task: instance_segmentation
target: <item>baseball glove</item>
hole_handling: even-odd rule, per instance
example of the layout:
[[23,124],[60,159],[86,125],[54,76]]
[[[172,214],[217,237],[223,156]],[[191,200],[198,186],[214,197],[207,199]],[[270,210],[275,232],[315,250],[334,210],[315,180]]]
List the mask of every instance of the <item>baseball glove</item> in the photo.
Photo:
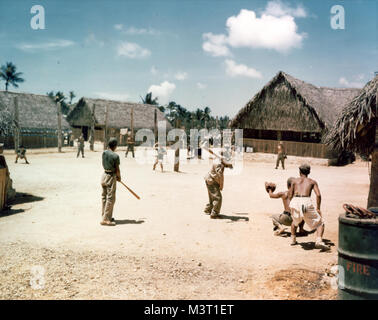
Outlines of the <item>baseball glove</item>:
[[265,181],[265,186],[266,192],[270,193],[269,192],[270,189],[273,193],[276,189],[276,184],[271,182],[270,183],[266,182]]

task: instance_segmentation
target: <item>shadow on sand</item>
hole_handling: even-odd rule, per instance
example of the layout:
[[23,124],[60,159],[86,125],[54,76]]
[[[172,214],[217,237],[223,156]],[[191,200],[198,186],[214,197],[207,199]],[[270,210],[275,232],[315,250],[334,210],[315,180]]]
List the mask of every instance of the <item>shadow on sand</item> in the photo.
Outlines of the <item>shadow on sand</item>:
[[10,216],[16,214],[21,213],[25,211],[24,209],[19,209],[15,210],[10,208],[11,207],[8,207],[2,211],[0,211],[0,218],[3,217]]
[[249,221],[249,217],[245,217],[235,216],[226,215],[220,214],[218,217],[218,219],[221,219],[230,220],[230,222],[244,221],[248,222]]
[[[297,232],[296,235],[297,238],[303,237],[307,237],[307,236],[316,232],[316,230],[311,230],[313,231],[306,231],[303,233],[301,233]],[[291,236],[291,232],[289,231],[285,231],[279,236],[287,238]],[[288,228],[290,228],[289,226]]]
[[44,198],[25,193],[18,193],[17,191],[15,198],[7,204],[7,207],[2,211],[0,211],[0,217],[3,217],[12,215],[24,212],[29,209],[12,209],[11,207],[15,205],[23,204],[28,203],[39,201],[42,201]]
[[122,220],[115,220],[116,225],[131,224],[141,224],[145,222],[144,220],[131,220],[126,219]]
[[16,198],[9,202],[9,206],[11,206],[21,204],[34,202],[39,201],[41,201],[45,198],[37,196],[36,196],[26,193],[21,193],[17,192],[15,197]]
[[[314,250],[315,248],[315,242],[300,242],[302,243],[297,243],[305,250]],[[330,247],[332,247],[336,245],[328,239],[323,239],[323,242]],[[320,250],[320,252],[326,252],[329,250]]]

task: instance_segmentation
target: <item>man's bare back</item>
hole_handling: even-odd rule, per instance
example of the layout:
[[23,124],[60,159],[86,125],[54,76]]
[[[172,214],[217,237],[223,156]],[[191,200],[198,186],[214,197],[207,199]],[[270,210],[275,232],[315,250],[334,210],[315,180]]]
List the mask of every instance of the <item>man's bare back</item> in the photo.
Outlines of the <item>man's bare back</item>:
[[294,196],[310,197],[313,189],[318,186],[316,181],[312,179],[307,177],[302,176],[298,178],[297,178],[293,181],[292,186],[294,192]]

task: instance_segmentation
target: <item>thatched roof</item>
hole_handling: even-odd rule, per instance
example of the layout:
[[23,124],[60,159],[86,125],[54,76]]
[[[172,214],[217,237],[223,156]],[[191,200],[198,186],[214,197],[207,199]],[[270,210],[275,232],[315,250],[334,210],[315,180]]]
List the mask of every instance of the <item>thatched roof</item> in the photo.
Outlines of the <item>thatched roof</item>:
[[0,135],[8,135],[11,131],[13,127],[13,117],[8,107],[0,101]]
[[334,148],[339,150],[344,149],[357,152],[364,154],[370,154],[373,150],[375,139],[375,133],[378,114],[377,107],[378,76],[375,76],[375,78],[368,82],[356,97],[342,110],[338,116],[334,126],[324,140],[329,145]]
[[240,110],[231,123],[231,127],[238,128],[265,130],[274,130],[304,132],[321,132],[332,127],[337,114],[352,98],[358,94],[359,89],[353,89],[318,87],[295,78],[281,71]]
[[[8,109],[11,114],[13,122],[15,107],[15,99],[17,97],[19,118],[19,125],[22,131],[57,130],[57,106],[48,95],[40,95],[25,93],[20,93],[0,91],[0,113],[4,109]],[[69,129],[70,127],[64,117],[62,117],[62,129]]]
[[105,126],[105,118],[106,106],[109,105],[108,122],[108,127],[117,129],[124,128],[130,128],[131,113],[131,109],[134,108],[133,118],[134,120],[134,129],[139,129],[141,128],[154,129],[154,111],[157,110],[157,121],[167,121],[167,129],[171,127],[163,114],[156,106],[136,103],[123,102],[110,100],[85,98],[84,96],[77,103],[67,117],[68,122],[73,126],[91,126],[91,114],[93,105],[95,105],[95,120],[97,126]]

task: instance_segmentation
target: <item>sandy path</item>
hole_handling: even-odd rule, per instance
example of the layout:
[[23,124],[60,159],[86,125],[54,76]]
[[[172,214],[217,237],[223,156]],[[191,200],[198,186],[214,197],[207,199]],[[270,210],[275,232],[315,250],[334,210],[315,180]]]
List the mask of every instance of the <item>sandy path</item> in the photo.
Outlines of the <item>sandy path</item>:
[[[344,201],[365,206],[368,192],[368,170],[365,164],[359,163],[344,167],[313,166],[311,177],[318,180],[323,197],[323,212],[326,222],[325,238],[335,245],[329,253],[312,250],[314,235],[298,239],[301,245],[291,248],[289,238],[273,237],[269,215],[282,211],[280,200],[269,200],[263,185],[265,180],[277,182],[279,190],[284,189],[288,177],[297,175],[297,163],[288,163],[288,170],[274,170],[274,163],[244,161],[243,174],[225,177],[222,212],[224,219],[212,220],[201,212],[208,199],[203,177],[209,168],[207,160],[195,165],[189,164],[181,166],[182,173],[172,173],[172,165],[166,173],[152,172],[150,164],[140,165],[120,151],[123,180],[142,196],[142,200],[137,201],[119,184],[114,215],[118,223],[116,227],[100,227],[100,200],[101,152],[86,153],[86,159],[76,159],[73,149],[67,149],[65,153],[29,153],[30,166],[14,163],[12,153],[6,154],[16,191],[44,198],[40,201],[21,203],[13,206],[11,211],[0,217],[0,263],[13,275],[7,278],[4,272],[0,272],[0,298],[158,298],[200,298],[248,299],[271,298],[332,298],[336,292],[321,285],[321,274],[337,261],[337,219]],[[28,284],[31,265],[44,265],[48,279],[45,290],[32,290]],[[284,284],[278,276],[281,270],[295,270]],[[119,279],[127,279],[123,286],[138,288],[134,290],[110,290],[123,282]],[[303,291],[292,290],[290,284],[298,286],[298,278]],[[76,276],[64,275],[70,269]],[[105,270],[117,271],[111,277]],[[57,273],[64,273],[60,282]],[[276,290],[272,290],[271,284],[276,283]],[[94,260],[97,267],[90,268]]]

